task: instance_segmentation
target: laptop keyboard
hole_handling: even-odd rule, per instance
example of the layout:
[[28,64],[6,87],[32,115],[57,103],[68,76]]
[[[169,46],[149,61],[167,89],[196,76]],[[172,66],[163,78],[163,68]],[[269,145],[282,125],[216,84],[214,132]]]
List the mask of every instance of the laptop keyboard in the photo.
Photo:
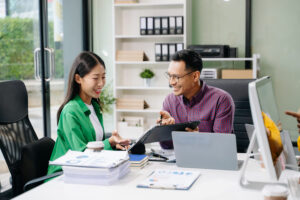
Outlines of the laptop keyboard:
[[300,200],[300,176],[292,176],[287,179],[289,188],[290,189],[290,193],[292,197],[293,200]]

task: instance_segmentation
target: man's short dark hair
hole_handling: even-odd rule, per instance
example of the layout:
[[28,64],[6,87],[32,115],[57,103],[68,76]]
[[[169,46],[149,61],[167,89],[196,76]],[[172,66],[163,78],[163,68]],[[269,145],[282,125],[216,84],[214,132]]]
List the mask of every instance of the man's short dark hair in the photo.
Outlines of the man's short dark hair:
[[171,60],[174,61],[184,61],[186,65],[186,70],[189,71],[199,71],[201,72],[203,66],[202,61],[201,55],[196,52],[192,50],[186,49],[182,50],[177,52],[173,55]]

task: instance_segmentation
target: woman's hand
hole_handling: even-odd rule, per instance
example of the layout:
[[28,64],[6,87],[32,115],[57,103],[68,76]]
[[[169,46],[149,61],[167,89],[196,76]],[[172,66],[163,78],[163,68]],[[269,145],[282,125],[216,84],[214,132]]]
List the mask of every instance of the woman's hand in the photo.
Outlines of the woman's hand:
[[118,131],[113,131],[112,134],[113,135],[109,138],[109,142],[111,146],[117,148],[115,149],[125,150],[129,148],[130,140],[128,139],[124,139],[116,132]]
[[174,124],[175,124],[175,119],[172,117],[171,116],[167,111],[160,111],[160,117],[161,115],[160,119],[157,119],[157,124],[163,125]]

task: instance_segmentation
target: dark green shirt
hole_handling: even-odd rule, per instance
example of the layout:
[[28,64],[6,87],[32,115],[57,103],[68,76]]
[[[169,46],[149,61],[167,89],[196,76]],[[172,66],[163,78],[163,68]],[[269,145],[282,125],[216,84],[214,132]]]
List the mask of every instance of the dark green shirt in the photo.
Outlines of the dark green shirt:
[[[79,96],[77,96],[67,103],[64,107],[61,113],[58,125],[56,142],[53,151],[51,155],[50,162],[60,157],[65,154],[69,150],[80,151],[84,151],[88,142],[95,141],[96,137],[94,128],[89,118],[91,112]],[[95,110],[97,116],[103,129],[103,135],[104,149],[108,150],[112,150],[109,141],[105,137],[103,125],[103,120],[99,104],[92,99],[92,104]],[[53,166],[49,165],[48,170],[48,175],[58,171],[62,170],[60,166]]]

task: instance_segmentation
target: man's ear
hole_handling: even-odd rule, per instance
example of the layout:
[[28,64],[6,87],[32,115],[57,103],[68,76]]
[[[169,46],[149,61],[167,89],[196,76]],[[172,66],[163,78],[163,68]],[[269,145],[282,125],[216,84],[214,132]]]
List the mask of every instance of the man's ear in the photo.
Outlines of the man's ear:
[[77,74],[75,74],[75,78],[74,76],[76,82],[79,84],[81,84],[81,77]]
[[194,73],[194,77],[193,75],[195,81],[199,81],[200,77],[200,73],[201,75],[200,71],[195,71]]

